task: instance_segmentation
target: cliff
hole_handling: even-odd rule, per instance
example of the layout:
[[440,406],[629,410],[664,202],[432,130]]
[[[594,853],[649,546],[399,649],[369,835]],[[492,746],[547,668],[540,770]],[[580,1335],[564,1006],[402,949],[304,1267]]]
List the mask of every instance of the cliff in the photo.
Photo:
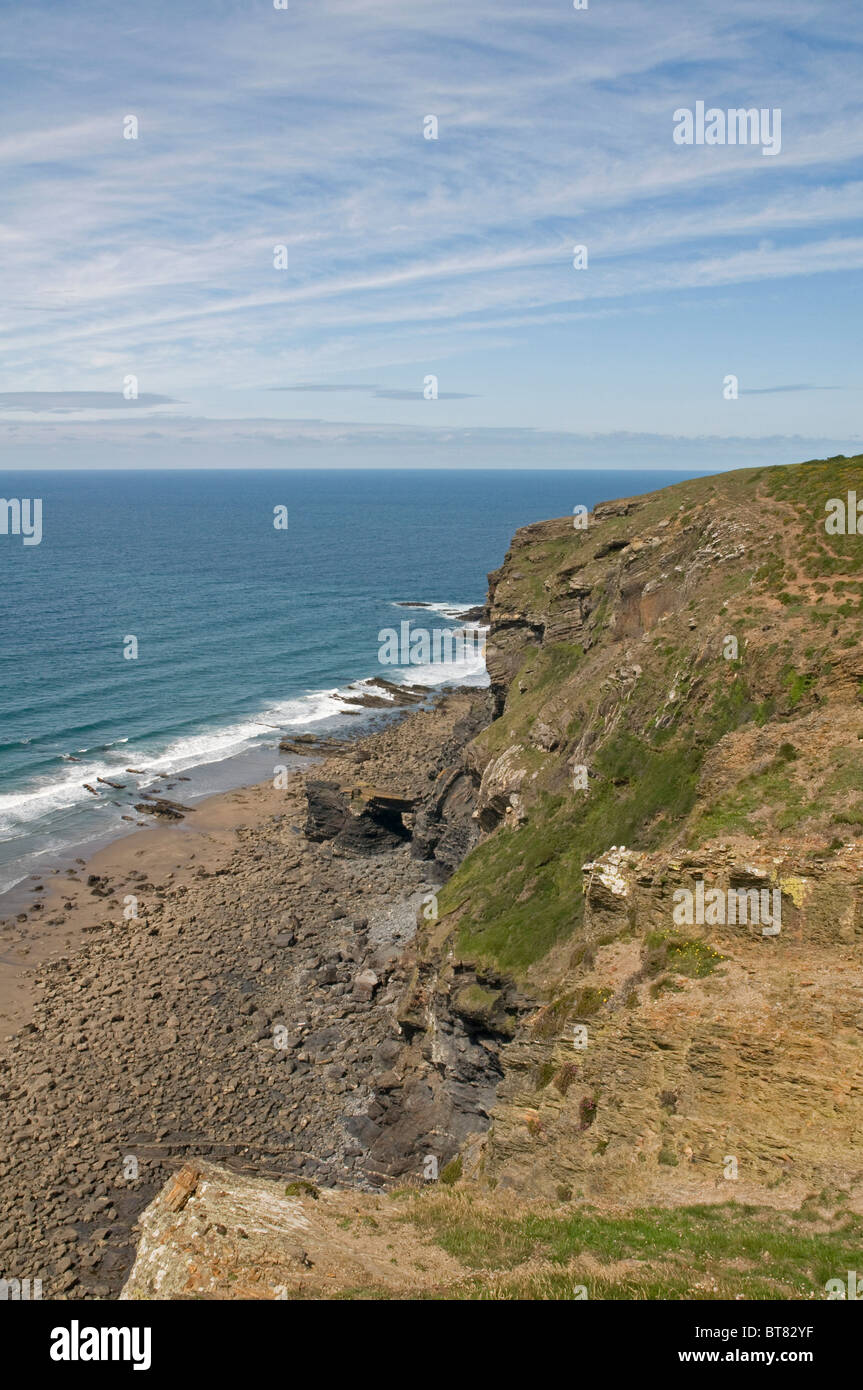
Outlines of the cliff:
[[[816,1186],[861,1194],[863,875],[863,670],[861,537],[826,532],[828,499],[845,499],[860,477],[860,458],[728,474],[598,506],[582,530],[570,518],[526,527],[516,535],[502,568],[490,576],[488,663],[497,717],[465,750],[484,837],[441,891],[439,921],[421,933],[402,1020],[428,1046],[442,1017],[458,1016],[491,1049],[502,1072],[481,1169],[486,1179],[547,1196],[563,1185],[589,1195],[728,1194],[727,1159],[736,1161],[735,1191],[791,1201]],[[728,890],[754,890],[766,906],[778,901],[780,921],[730,921]],[[698,919],[698,894],[715,904],[704,920],[686,923],[686,889]]]
[[[532,524],[517,533],[501,568],[488,577],[490,707],[476,701],[429,761],[426,791],[373,780],[358,789],[336,758],[307,782],[307,832],[351,856],[398,821],[395,838],[441,887],[417,915],[418,930],[391,975],[391,1037],[378,1050],[386,1069],[355,1111],[356,1169],[384,1185],[418,1185],[429,1154],[483,1207],[483,1227],[498,1230],[512,1204],[608,1203],[667,1211],[682,1203],[744,1201],[790,1212],[817,1198],[830,1212],[863,1210],[863,844],[863,564],[861,537],[826,530],[830,499],[846,499],[862,475],[860,457],[684,481],[661,492],[600,504],[590,515]],[[420,1227],[423,1201],[445,1249],[454,1249],[451,1222],[428,1191],[411,1198]]]

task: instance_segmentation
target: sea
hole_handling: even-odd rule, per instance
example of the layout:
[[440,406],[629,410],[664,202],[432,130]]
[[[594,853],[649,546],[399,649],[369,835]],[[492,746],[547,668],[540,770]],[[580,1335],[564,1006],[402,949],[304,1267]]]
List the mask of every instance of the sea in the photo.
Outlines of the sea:
[[[198,470],[190,471],[0,471],[1,498],[41,501],[41,540],[32,545],[0,524],[0,895],[0,912],[31,879],[136,827],[133,803],[149,791],[189,804],[204,796],[274,776],[280,737],[307,733],[343,736],[379,725],[389,714],[349,703],[364,692],[388,696],[378,679],[427,686],[430,695],[449,686],[488,683],[480,641],[469,641],[455,660],[427,660],[421,635],[464,627],[460,614],[485,600],[487,572],[501,565],[515,529],[541,519],[573,514],[574,507],[660,488],[698,474],[660,471],[464,470]],[[381,635],[407,624],[412,647],[398,642],[398,665]]]

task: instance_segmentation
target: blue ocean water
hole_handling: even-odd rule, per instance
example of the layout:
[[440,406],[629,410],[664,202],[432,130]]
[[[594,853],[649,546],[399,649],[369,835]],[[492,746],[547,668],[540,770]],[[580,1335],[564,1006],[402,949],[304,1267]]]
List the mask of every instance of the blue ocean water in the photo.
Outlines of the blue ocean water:
[[[2,497],[42,500],[42,543],[26,546],[21,536],[0,534],[0,893],[62,851],[130,828],[121,818],[154,769],[193,778],[172,794],[182,800],[271,775],[279,731],[333,731],[361,724],[341,698],[353,683],[377,676],[434,684],[483,678],[481,660],[453,668],[381,667],[378,632],[409,618],[414,627],[453,626],[458,609],[484,601],[487,571],[500,565],[514,530],[532,521],[571,513],[574,505],[652,490],[695,474],[659,472],[465,471],[199,471],[3,472],[0,476]],[[102,775],[128,784],[122,794],[95,782]],[[288,508],[287,530],[273,526],[276,507]],[[414,601],[435,604],[432,613],[395,607]],[[133,635],[139,646],[136,660],[123,657]],[[142,777],[124,773],[129,766],[147,770]]]

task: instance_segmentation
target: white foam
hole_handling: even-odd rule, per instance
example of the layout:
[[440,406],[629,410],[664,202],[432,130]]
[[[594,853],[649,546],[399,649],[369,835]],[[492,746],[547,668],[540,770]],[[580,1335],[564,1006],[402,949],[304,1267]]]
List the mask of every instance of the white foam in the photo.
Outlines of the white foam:
[[[0,840],[11,839],[24,833],[43,818],[79,805],[96,807],[110,804],[111,787],[100,788],[99,777],[125,782],[128,789],[145,788],[162,779],[146,774],[138,778],[126,772],[126,767],[133,766],[173,775],[202,764],[219,762],[242,753],[266,736],[294,726],[315,723],[343,712],[348,708],[335,690],[313,692],[277,704],[262,712],[260,718],[248,718],[231,725],[188,735],[162,748],[124,749],[122,755],[66,764],[48,780],[12,793],[0,794]],[[99,801],[84,788],[84,783],[92,783],[100,792]],[[116,742],[127,744],[128,738]]]
[[40,862],[43,858],[48,861],[45,868],[49,873],[51,864],[57,853],[63,851],[67,843],[61,838],[53,837],[43,842],[40,849],[31,851],[15,862],[4,865],[0,871],[0,896],[26,880],[34,873],[43,873],[43,867]]
[[462,660],[447,662],[433,662],[389,668],[393,673],[392,679],[396,679],[396,672],[402,683],[425,685],[431,687],[454,684],[480,688],[486,687],[490,682],[485,662],[484,653],[472,653]]
[[85,782],[94,783],[99,776],[116,777],[121,768],[117,763],[97,762],[82,762],[71,765],[50,780],[13,793],[0,794],[0,839],[6,839],[20,833],[32,823],[54,812],[60,811],[87,800],[96,802],[83,786]]
[[423,602],[417,601],[413,603],[395,602],[390,606],[401,608],[405,611],[428,612],[437,613],[452,620],[457,620],[464,613],[481,605],[472,602],[458,603],[448,602]]
[[[256,717],[247,717],[229,726],[187,735],[162,748],[127,747],[129,738],[121,738],[108,745],[104,756],[66,764],[48,779],[14,792],[0,794],[0,842],[27,834],[38,821],[78,806],[94,810],[110,808],[112,788],[99,785],[98,777],[126,782],[128,791],[145,788],[160,780],[148,773],[137,778],[125,771],[130,765],[173,775],[203,764],[219,762],[238,755],[270,735],[298,726],[302,727],[357,710],[345,698],[361,691],[392,701],[392,693],[376,684],[376,679],[433,687],[458,684],[481,688],[489,683],[482,649],[476,650],[476,642],[467,642],[464,660],[381,667],[381,674],[345,686],[310,692],[269,706]],[[435,602],[415,611],[438,614],[451,620],[474,605]],[[482,635],[487,630],[476,624],[464,624],[463,631]],[[98,787],[98,799],[84,788],[84,782]],[[106,751],[116,746],[116,754]],[[86,747],[77,753],[88,754]]]
[[484,688],[490,683],[485,660],[485,638],[488,628],[477,624],[466,624],[452,631],[467,633],[468,637],[464,644],[463,655],[460,659],[449,661],[435,661],[383,667],[384,677],[394,682],[429,686],[464,685],[473,688]]
[[303,696],[277,703],[262,713],[262,718],[271,723],[287,728],[303,723],[318,722],[343,712],[345,707],[338,688],[332,688],[327,690],[310,692]]

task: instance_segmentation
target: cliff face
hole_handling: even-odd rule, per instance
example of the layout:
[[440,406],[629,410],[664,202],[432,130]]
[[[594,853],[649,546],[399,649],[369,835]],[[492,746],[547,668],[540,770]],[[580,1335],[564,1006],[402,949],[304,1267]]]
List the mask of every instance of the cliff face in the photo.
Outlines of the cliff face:
[[475,789],[474,817],[483,837],[441,891],[439,920],[422,924],[400,1016],[415,1055],[432,1062],[442,1098],[459,1070],[445,1043],[455,1027],[499,1075],[484,1146],[450,1136],[484,1177],[531,1195],[568,1190],[606,1196],[756,1194],[787,1203],[816,1187],[861,1193],[863,1173],[863,897],[863,655],[861,613],[863,543],[856,534],[827,534],[828,500],[846,497],[863,475],[861,458],[723,475],[596,507],[582,529],[571,518],[525,527],[490,582],[488,663],[497,718],[466,747],[462,764]]

